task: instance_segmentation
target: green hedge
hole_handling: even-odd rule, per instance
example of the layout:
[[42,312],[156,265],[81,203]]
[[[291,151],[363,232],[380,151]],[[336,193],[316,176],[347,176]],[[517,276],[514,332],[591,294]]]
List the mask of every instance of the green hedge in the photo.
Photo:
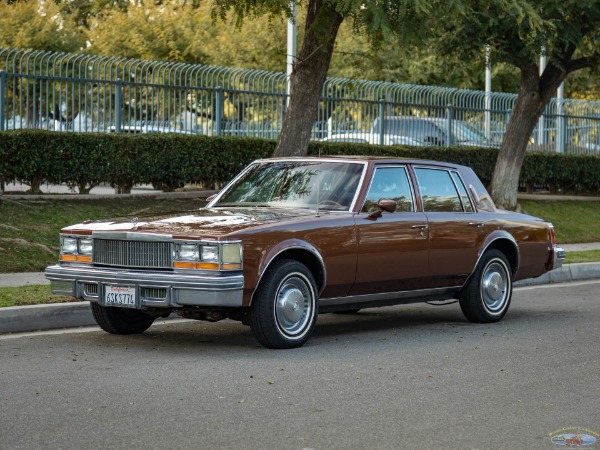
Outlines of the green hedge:
[[[275,141],[255,138],[213,137],[178,134],[145,134],[141,135],[98,133],[66,133],[35,130],[0,131],[0,177],[6,181],[17,180],[29,185],[33,192],[38,192],[41,183],[65,183],[83,194],[100,182],[107,182],[127,193],[134,184],[149,183],[163,190],[172,190],[186,183],[202,183],[209,185],[228,181],[252,160],[271,156],[275,146]],[[527,152],[520,182],[529,189],[536,185],[546,185],[553,191],[600,194],[600,157],[536,152]],[[344,143],[312,142],[309,147],[309,155],[370,155],[421,158],[459,163],[472,167],[486,185],[490,182],[498,150],[486,148],[459,148],[384,146]]]

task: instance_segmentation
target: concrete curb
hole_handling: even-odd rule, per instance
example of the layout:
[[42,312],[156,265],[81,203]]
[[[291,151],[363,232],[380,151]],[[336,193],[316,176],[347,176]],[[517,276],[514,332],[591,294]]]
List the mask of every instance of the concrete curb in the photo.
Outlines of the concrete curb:
[[[88,301],[71,303],[51,304],[0,308],[0,333],[13,333],[86,326],[95,326],[96,324],[91,313]],[[581,280],[600,279],[600,263],[579,263],[565,265],[559,269],[548,273],[536,279],[521,280],[515,283],[515,287],[530,286]]]
[[89,302],[83,301],[81,302],[37,305],[0,308],[0,333],[10,333],[65,328],[69,328],[94,325],[96,324],[91,312]]
[[594,279],[600,279],[600,263],[596,262],[591,263],[575,263],[563,265],[560,269],[554,270],[536,278],[522,280],[514,283],[514,287],[540,285]]

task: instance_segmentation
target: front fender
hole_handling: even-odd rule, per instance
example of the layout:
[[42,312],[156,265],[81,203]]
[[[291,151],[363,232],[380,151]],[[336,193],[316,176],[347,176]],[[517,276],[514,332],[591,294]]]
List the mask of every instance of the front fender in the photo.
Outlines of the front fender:
[[273,261],[286,252],[293,251],[308,252],[317,262],[322,272],[322,277],[315,277],[320,290],[321,292],[326,283],[326,271],[324,261],[320,253],[314,246],[307,242],[299,239],[290,239],[281,242],[268,250],[260,262],[258,270],[259,281],[257,285],[259,284],[264,274]]

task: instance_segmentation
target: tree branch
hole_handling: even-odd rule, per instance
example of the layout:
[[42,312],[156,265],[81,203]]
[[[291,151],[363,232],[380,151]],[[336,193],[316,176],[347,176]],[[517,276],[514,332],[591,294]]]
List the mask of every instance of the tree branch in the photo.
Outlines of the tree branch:
[[596,53],[589,56],[576,59],[568,62],[565,68],[566,72],[569,73],[585,68],[591,67],[600,64],[600,54]]

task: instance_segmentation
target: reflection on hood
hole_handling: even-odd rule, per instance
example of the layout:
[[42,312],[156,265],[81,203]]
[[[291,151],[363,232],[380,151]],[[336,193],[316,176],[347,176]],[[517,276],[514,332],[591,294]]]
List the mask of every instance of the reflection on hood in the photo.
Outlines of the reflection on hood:
[[181,235],[207,235],[216,236],[244,229],[278,222],[295,218],[314,215],[314,211],[296,209],[248,208],[238,209],[204,208],[194,211],[188,211],[167,215],[136,218],[130,217],[118,220],[94,222],[75,225],[64,229],[65,231],[76,230],[87,230],[95,232],[110,231],[127,231],[159,233]]

